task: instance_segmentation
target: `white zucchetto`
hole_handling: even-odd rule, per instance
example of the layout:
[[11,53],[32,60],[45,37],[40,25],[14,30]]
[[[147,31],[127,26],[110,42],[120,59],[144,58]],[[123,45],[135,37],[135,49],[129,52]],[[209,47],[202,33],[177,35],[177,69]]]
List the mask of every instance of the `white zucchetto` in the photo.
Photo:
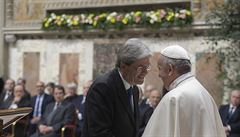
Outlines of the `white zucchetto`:
[[169,46],[165,48],[161,51],[161,54],[166,57],[174,59],[183,59],[190,60],[190,58],[187,51],[182,47],[178,45],[171,45],[173,46]]

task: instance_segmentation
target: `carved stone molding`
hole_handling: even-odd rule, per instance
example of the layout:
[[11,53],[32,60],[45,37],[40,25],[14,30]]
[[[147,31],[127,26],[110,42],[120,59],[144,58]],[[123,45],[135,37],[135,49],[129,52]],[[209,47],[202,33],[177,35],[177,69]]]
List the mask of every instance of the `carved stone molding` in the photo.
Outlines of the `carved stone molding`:
[[138,5],[155,4],[175,3],[177,3],[191,2],[191,0],[67,0],[69,1],[63,0],[48,0],[46,3],[46,9],[66,9],[79,8],[96,7],[94,8],[100,7],[104,7],[119,6],[123,6]]

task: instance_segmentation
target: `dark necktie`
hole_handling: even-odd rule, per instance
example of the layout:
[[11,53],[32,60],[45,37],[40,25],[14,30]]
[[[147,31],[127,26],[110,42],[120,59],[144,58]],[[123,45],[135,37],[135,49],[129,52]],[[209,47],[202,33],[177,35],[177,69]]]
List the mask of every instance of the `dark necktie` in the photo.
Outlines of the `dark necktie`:
[[50,125],[54,115],[55,115],[57,108],[61,105],[58,103],[56,103],[53,109],[50,113],[47,118],[47,125]]
[[233,114],[234,110],[234,107],[230,107],[229,114],[229,118],[231,118]]
[[132,101],[133,92],[133,88],[131,86],[127,91],[128,98],[129,104],[129,106],[132,111],[133,113],[134,111],[133,107],[134,108]]

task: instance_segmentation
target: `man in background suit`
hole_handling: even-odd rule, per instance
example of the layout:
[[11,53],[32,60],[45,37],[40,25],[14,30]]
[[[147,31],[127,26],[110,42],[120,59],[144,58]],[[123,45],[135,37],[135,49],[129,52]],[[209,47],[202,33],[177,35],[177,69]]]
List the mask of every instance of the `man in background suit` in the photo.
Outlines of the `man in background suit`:
[[60,137],[61,130],[60,130],[65,124],[69,124],[74,121],[73,117],[74,118],[73,116],[75,112],[74,106],[73,104],[68,102],[69,101],[64,101],[64,99],[65,91],[63,86],[57,85],[55,88],[53,93],[55,101],[47,105],[46,109],[39,123],[37,132],[30,137]]
[[220,106],[219,112],[225,129],[225,131],[228,136],[229,137],[240,137],[240,90],[233,90],[231,93],[231,95],[230,104]]
[[11,103],[14,96],[13,97],[13,92],[15,84],[15,81],[11,79],[8,79],[5,81],[4,90],[0,95],[0,109],[8,109]]
[[43,114],[45,110],[47,105],[52,102],[54,101],[53,97],[44,93],[45,86],[44,82],[40,81],[39,80],[36,84],[37,95],[32,97],[31,99],[31,103],[33,110],[30,115],[30,120],[29,131],[29,135],[33,134],[36,130],[36,126],[41,118],[41,117]]
[[109,72],[97,78],[93,83],[89,90],[86,98],[85,107],[84,122],[82,134],[82,137],[138,137],[139,123],[139,111],[138,104],[139,94],[138,88],[135,84],[141,84],[144,82],[144,78],[147,74],[150,68],[150,62],[151,52],[139,39],[133,38],[135,39],[129,39],[118,51],[117,55],[116,68]]
[[84,119],[83,119],[84,117],[85,103],[87,93],[92,83],[92,80],[90,80],[86,82],[83,86],[83,94],[78,97],[80,98],[78,98],[80,102],[78,105],[77,109],[77,113],[78,119],[77,123],[76,136],[79,137],[81,136],[81,132],[83,127],[83,123]]
[[161,97],[161,92],[156,89],[154,89],[150,91],[149,95],[148,99],[149,97],[149,103],[139,108],[140,110],[140,122],[139,137],[141,137],[150,118],[154,110],[157,106],[160,101]]

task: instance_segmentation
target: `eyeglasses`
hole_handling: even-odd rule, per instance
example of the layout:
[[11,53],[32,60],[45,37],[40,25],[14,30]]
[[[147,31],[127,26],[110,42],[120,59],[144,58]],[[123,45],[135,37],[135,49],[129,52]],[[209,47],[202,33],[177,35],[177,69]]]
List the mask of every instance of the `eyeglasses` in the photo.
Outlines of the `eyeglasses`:
[[147,71],[147,72],[151,69],[151,65],[147,65],[149,66],[140,66],[137,68],[137,72],[140,73],[144,72],[142,71]]

